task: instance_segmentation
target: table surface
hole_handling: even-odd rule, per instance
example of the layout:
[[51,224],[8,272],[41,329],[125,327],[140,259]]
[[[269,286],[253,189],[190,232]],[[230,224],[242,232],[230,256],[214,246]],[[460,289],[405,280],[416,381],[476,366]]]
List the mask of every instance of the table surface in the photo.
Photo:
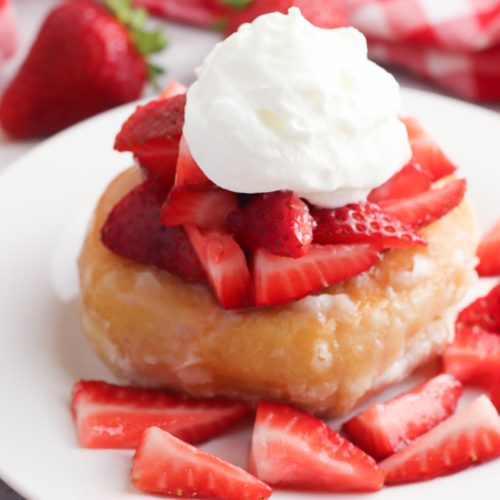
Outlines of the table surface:
[[[168,69],[168,73],[164,78],[165,80],[174,79],[187,83],[193,80],[193,74],[179,73],[176,69],[178,60],[189,58],[192,62],[191,67],[195,67],[202,61],[204,56],[218,39],[216,34],[205,31],[169,23],[159,23],[166,27],[170,42],[170,48],[155,59],[161,66]],[[23,0],[15,2],[16,12],[19,26],[20,46],[15,57],[0,69],[0,92],[15,72],[26,54],[41,22],[48,10],[60,0]],[[37,144],[39,141],[11,141],[0,130],[0,171],[6,167]],[[432,91],[436,90],[405,75],[395,73],[398,80],[404,85]],[[20,496],[12,490],[0,480],[0,500],[22,500]],[[500,112],[500,105],[488,105],[487,108]],[[146,89],[145,95],[152,94],[151,89]]]

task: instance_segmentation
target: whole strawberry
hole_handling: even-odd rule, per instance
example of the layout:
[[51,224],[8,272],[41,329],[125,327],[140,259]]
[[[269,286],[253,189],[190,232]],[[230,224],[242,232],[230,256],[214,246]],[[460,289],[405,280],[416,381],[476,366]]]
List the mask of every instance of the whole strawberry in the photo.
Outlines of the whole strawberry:
[[0,122],[8,134],[17,139],[47,136],[83,119],[121,104],[136,100],[140,95],[148,76],[148,65],[144,58],[149,54],[162,49],[166,42],[160,32],[146,32],[141,29],[145,19],[144,11],[130,8],[130,0],[105,0],[105,5],[89,0],[71,0],[57,7],[49,13],[26,59],[14,79],[8,87],[0,104]]

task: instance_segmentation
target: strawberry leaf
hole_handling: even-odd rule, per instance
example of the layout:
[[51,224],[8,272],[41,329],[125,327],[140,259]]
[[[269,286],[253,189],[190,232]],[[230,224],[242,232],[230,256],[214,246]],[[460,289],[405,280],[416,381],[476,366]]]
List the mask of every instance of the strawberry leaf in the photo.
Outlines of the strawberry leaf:
[[[136,8],[131,5],[131,0],[104,0],[104,3],[121,24],[125,26],[129,33],[133,44],[137,51],[146,59],[152,54],[162,51],[168,44],[165,36],[161,30],[147,30],[148,14],[143,8]],[[163,73],[163,69],[153,65],[148,62],[148,70],[150,83],[155,86],[157,76]]]
[[251,4],[253,0],[219,0],[222,5],[225,5],[231,7],[235,9],[242,9],[247,7]]

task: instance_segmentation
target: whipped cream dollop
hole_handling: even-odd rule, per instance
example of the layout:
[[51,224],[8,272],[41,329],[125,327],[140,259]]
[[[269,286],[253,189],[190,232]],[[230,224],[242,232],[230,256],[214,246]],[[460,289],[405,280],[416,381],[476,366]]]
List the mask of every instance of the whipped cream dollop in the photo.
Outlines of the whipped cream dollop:
[[198,80],[188,90],[184,130],[184,135],[193,156],[208,178],[221,187],[235,192],[252,193],[291,190],[315,205],[330,208],[365,199],[370,190],[384,183],[410,159],[411,153],[405,126],[397,119],[400,106],[399,86],[390,74],[367,58],[367,47],[365,37],[354,28],[320,29],[308,22],[297,8],[291,8],[288,15],[273,13],[261,16],[252,23],[242,25],[238,31],[216,46],[197,71]]

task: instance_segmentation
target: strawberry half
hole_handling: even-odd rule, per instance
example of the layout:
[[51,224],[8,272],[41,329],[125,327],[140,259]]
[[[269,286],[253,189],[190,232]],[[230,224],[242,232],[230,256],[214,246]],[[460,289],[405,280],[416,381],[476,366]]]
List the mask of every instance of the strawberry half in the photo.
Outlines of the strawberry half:
[[500,334],[500,283],[485,296],[477,299],[459,313],[456,322],[457,328],[466,327],[478,327],[489,332]]
[[184,110],[187,96],[181,94],[167,99],[161,99],[150,102],[143,106],[139,106],[123,125],[116,138],[114,148],[119,151],[128,151],[134,153],[146,176],[159,182],[167,189],[174,183],[179,147],[184,121]]
[[196,497],[231,500],[261,500],[269,497],[272,492],[271,488],[242,469],[220,459],[190,445],[156,427],[151,427],[143,435],[133,459],[131,478],[133,485],[142,491],[178,497]]
[[466,181],[462,179],[458,179],[448,183],[439,188],[430,190],[405,199],[388,201],[380,204],[382,211],[388,215],[416,229],[426,226],[439,219],[445,215],[458,205],[463,199],[466,189]]
[[299,7],[304,17],[317,26],[324,28],[335,28],[347,25],[348,23],[346,12],[341,2],[337,0],[247,0],[245,3],[240,0],[218,0],[219,2],[234,6],[234,9],[228,9],[227,15],[228,19],[226,34],[230,34],[237,30],[240,25],[244,23],[251,22],[257,17],[264,14],[277,11],[286,14],[291,7]]
[[189,241],[183,227],[167,228],[160,221],[161,206],[165,198],[165,190],[151,179],[137,186],[116,204],[108,216],[101,230],[101,241],[110,250],[120,256],[140,263],[153,265],[171,272],[189,282],[201,282],[205,280],[205,274],[200,262]]
[[403,450],[382,461],[379,465],[384,472],[386,484],[395,484],[426,480],[454,472],[478,463],[488,461],[500,456],[500,417],[492,404],[486,396],[480,396],[465,408],[461,410],[415,441]]
[[444,370],[453,375],[461,381],[487,387],[490,385],[491,381],[500,378],[500,334],[491,333],[478,327],[469,327],[463,326],[457,328],[454,342],[446,347],[443,357]]
[[72,396],[72,410],[76,423],[79,442],[83,446],[89,448],[136,448],[143,433],[147,428],[155,426],[169,432],[180,439],[193,443],[203,442],[221,434],[233,425],[249,415],[250,409],[249,404],[239,401],[204,399],[193,399],[183,396],[169,394],[164,391],[120,386],[97,381],[79,381],[74,386]]
[[359,274],[368,269],[378,261],[378,255],[381,248],[375,245],[360,244],[358,245],[312,245],[309,251],[305,256],[297,258],[279,256],[260,248],[255,251],[253,266],[254,302],[256,306],[274,306],[281,305],[319,291],[325,287]]
[[368,197],[368,201],[374,203],[379,203],[383,201],[398,199],[404,199],[428,190],[431,188],[431,180],[429,175],[413,164],[409,163],[393,176],[385,183],[379,187],[372,190]]
[[363,243],[372,243],[380,245],[386,248],[405,247],[426,246],[426,240],[413,230],[411,226],[401,222],[396,218],[381,211],[379,206],[369,202],[355,204],[351,204],[335,209],[315,209],[311,211],[317,225],[314,231],[314,242],[320,244],[331,244],[340,243],[344,244]]
[[299,257],[304,255],[308,252],[313,238],[314,220],[311,216],[307,205],[291,191],[278,191],[274,192],[254,195],[244,207],[228,216],[227,226],[244,248],[252,250],[261,247],[275,254],[291,257]]
[[477,271],[480,276],[500,276],[500,219],[483,237],[477,251],[477,255],[480,261],[477,267]]
[[185,225],[185,229],[191,243],[200,260],[208,278],[209,283],[221,306],[227,309],[236,309],[248,306],[250,297],[250,274],[244,253],[238,244],[231,235],[217,229],[201,230],[193,226]]
[[442,374],[406,393],[384,404],[372,404],[362,412],[344,424],[343,428],[353,443],[377,460],[381,460],[406,447],[408,443],[428,431],[453,413],[463,390],[462,384],[452,376],[447,374]]
[[456,171],[456,167],[447,157],[429,133],[427,133],[415,118],[410,117],[401,119],[406,126],[412,152],[412,157],[411,162],[430,175],[432,182],[452,174]]
[[285,405],[261,401],[258,405],[251,446],[249,470],[262,480],[271,485],[310,491],[377,491],[383,486],[383,476],[373,459],[328,427],[323,421]]
[[187,189],[206,189],[214,186],[214,184],[209,180],[193,158],[184,137],[182,137],[180,143],[179,152],[176,169],[175,182],[175,187]]
[[168,227],[173,227],[178,225],[189,224],[193,225],[199,228],[210,228],[221,226],[225,223],[226,217],[229,213],[238,208],[238,200],[236,194],[219,188],[214,187],[203,191],[174,188],[171,190],[162,208],[161,220],[164,225]]

